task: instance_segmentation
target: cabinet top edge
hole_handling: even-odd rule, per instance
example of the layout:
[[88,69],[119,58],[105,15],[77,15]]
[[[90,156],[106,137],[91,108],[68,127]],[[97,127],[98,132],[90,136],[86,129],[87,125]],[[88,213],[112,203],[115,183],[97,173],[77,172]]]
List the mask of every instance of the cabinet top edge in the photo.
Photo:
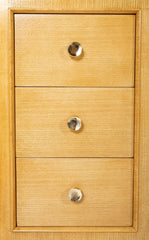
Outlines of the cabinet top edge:
[[29,14],[33,13],[38,14],[43,13],[55,14],[127,14],[125,15],[130,14],[135,15],[139,13],[142,10],[140,9],[121,9],[117,8],[109,9],[92,9],[88,10],[74,9],[60,9],[62,10],[54,9],[33,9],[15,8],[8,8],[9,11],[13,14],[19,14],[24,13]]

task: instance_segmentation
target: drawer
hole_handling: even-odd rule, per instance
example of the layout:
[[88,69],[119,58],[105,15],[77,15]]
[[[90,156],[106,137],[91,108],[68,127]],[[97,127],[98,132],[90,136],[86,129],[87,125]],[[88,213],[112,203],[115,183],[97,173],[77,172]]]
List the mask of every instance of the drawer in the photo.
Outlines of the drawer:
[[[135,31],[135,15],[105,14],[15,14],[15,85],[18,86],[101,86],[122,87],[120,86],[130,87],[134,86]],[[83,50],[81,55],[79,58],[69,56],[68,49],[72,42],[78,42],[81,46]]]
[[[67,158],[52,159],[50,158],[17,158],[17,226],[132,226],[133,175],[133,159],[107,159],[87,158],[89,159]],[[76,188],[81,190],[83,196],[80,202],[74,202],[69,199],[68,194],[71,188]]]
[[[133,157],[134,113],[134,88],[73,88],[22,88],[20,87],[15,89],[16,127],[16,156],[19,157]],[[73,131],[68,126],[68,120],[72,117],[76,117],[80,118],[82,124],[79,131]]]

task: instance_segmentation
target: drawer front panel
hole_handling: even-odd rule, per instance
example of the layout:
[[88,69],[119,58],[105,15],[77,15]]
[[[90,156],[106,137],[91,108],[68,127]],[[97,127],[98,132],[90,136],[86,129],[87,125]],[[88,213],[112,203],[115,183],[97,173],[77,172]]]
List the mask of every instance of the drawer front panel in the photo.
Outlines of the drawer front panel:
[[[16,88],[15,92],[16,98],[16,156],[19,157],[133,157],[133,146],[134,112],[134,89],[121,89],[77,88]],[[76,132],[69,129],[67,124],[68,119],[73,116],[78,116],[82,121],[82,126],[80,131]]]
[[[132,226],[132,204],[133,188],[133,159],[99,159],[95,158],[88,159],[62,158],[56,159],[42,158],[17,158],[17,226]],[[75,187],[80,188],[83,194],[82,201],[78,202],[73,202],[69,200],[68,193],[70,189]]]
[[[126,86],[130,87],[134,86],[134,62],[135,40],[135,15],[108,15],[70,14],[15,14],[15,82],[16,86],[118,86]],[[80,59],[71,58],[68,53],[68,46],[74,41],[80,43],[83,49],[83,53]]]

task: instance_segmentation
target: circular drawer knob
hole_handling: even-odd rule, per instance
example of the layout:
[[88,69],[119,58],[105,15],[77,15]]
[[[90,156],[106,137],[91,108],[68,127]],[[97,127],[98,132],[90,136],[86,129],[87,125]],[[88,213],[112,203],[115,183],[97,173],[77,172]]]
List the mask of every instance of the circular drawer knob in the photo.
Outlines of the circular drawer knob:
[[68,50],[69,54],[73,57],[79,57],[82,53],[82,49],[81,45],[77,42],[73,42],[69,45]]
[[69,192],[69,194],[68,195],[70,200],[75,202],[79,202],[82,198],[82,194],[81,190],[76,188],[72,188]]
[[81,127],[81,119],[77,117],[72,117],[68,120],[67,124],[70,129],[74,131],[78,131]]

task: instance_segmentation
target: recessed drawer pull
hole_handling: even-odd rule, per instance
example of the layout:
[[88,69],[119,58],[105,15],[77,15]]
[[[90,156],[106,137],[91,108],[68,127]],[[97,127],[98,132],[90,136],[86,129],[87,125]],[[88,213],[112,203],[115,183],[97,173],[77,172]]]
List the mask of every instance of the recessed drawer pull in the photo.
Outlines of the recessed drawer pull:
[[69,45],[68,49],[68,53],[69,51],[70,56],[75,57],[79,57],[82,53],[82,46],[77,42],[73,42]]
[[69,192],[69,194],[68,195],[70,200],[75,202],[79,202],[82,198],[82,194],[81,190],[76,188],[72,188]]
[[81,119],[77,117],[72,117],[68,120],[67,124],[70,129],[74,131],[76,131],[80,130],[81,126],[82,126]]

